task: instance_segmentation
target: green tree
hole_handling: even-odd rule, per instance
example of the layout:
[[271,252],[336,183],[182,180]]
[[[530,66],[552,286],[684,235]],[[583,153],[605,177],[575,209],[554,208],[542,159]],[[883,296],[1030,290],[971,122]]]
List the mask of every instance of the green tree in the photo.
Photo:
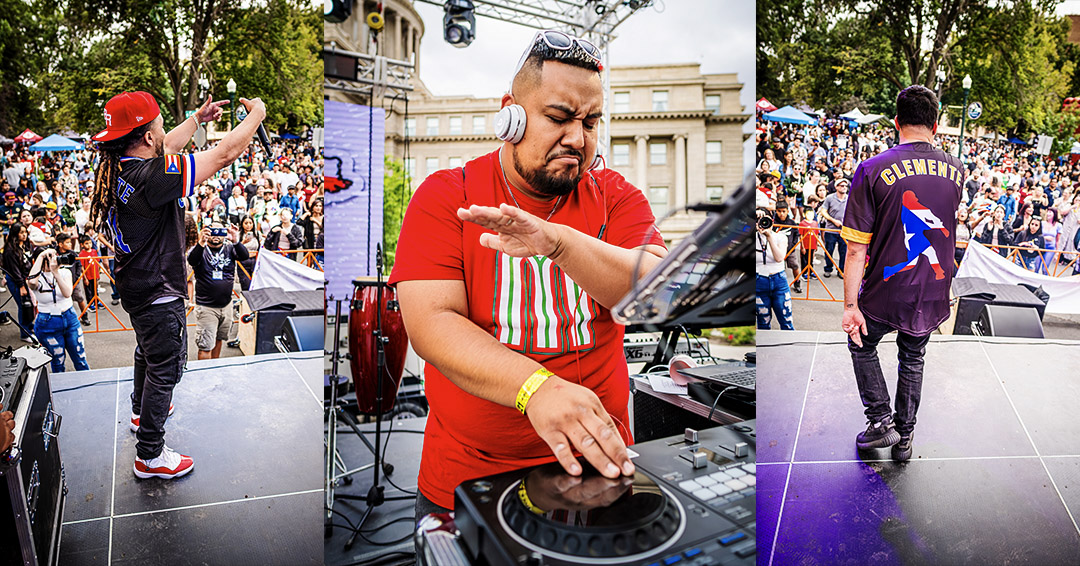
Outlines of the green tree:
[[384,157],[383,234],[384,265],[387,273],[392,269],[396,255],[396,248],[404,214],[412,195],[411,185],[412,179],[406,179],[406,173],[403,162],[397,161],[389,157]]
[[38,0],[0,0],[0,132],[13,137],[27,127],[42,131],[46,126],[45,113],[41,111],[47,92],[41,88],[41,77],[48,72],[50,61],[49,53],[56,50],[56,36],[59,20],[55,4]]

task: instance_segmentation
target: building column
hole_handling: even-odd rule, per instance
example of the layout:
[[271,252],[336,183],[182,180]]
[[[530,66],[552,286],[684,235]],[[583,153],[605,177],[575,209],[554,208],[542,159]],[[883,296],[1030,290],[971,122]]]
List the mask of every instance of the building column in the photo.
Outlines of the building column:
[[402,51],[403,51],[402,25],[403,19],[400,14],[390,12],[393,16],[393,29],[392,48],[390,51],[393,53],[387,56],[396,59],[403,59]]
[[647,194],[647,179],[648,153],[647,142],[650,136],[646,135],[636,135],[634,138],[636,145],[637,154],[636,161],[636,185],[639,189]]
[[686,142],[686,135],[682,134],[674,134],[675,148],[675,207],[682,210],[687,204],[687,199]]

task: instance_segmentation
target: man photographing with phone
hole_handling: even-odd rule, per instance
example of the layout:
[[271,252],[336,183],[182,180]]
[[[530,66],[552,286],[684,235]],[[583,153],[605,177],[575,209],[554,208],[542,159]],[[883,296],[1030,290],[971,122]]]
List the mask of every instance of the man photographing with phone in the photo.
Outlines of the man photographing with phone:
[[193,459],[175,452],[164,444],[164,423],[172,408],[172,392],[180,379],[187,356],[184,212],[179,200],[191,195],[197,186],[237,159],[246,149],[266,113],[261,99],[240,99],[250,114],[211,149],[193,154],[177,154],[192,138],[199,123],[219,119],[226,101],[206,102],[192,116],[166,134],[157,101],[147,92],[124,92],[107,101],[104,112],[106,129],[92,137],[102,158],[95,176],[90,223],[110,241],[116,252],[115,280],[124,309],[128,311],[136,337],[131,425],[137,436],[134,472],[137,477],[173,479],[193,470]]
[[246,260],[250,257],[247,248],[227,240],[228,230],[218,221],[200,231],[198,242],[188,254],[187,259],[192,268],[195,281],[196,313],[197,326],[196,339],[199,359],[214,359],[219,357],[223,341],[227,342],[233,321],[232,296],[237,262]]

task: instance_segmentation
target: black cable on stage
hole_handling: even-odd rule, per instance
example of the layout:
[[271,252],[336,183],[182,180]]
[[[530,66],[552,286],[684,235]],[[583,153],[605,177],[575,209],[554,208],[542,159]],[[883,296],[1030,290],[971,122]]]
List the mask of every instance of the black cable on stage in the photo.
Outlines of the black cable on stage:
[[[347,566],[375,566],[387,563],[388,560],[400,557],[403,558],[414,557],[417,555],[412,551],[396,551],[377,556],[373,558],[359,561],[348,564]],[[415,564],[415,560],[410,563],[399,563],[403,566],[406,564]]]
[[[240,366],[245,366],[274,361],[279,361],[283,359],[298,359],[302,360],[319,359],[323,358],[321,353],[314,356],[310,356],[286,358],[274,358],[255,360],[235,363],[216,365],[209,367],[205,367],[189,369],[184,369],[184,374],[203,371],[218,370],[224,368]],[[94,386],[134,381],[133,378],[104,380],[66,388],[58,389],[54,389],[52,393],[60,393],[78,390]]]
[[[386,462],[386,452],[388,447],[391,434],[393,431],[393,427],[395,420],[391,418],[386,440],[383,446],[383,453],[381,458],[382,462]],[[417,497],[417,492],[405,490],[399,486],[390,478],[388,474],[384,474],[383,478],[395,488],[405,494],[413,497]]]
[[720,392],[717,396],[712,406],[708,415],[707,420],[711,420],[711,418],[714,412],[720,398],[725,393],[737,387],[733,386],[729,386]]
[[[408,167],[404,167],[404,181],[399,190],[399,208],[397,217],[399,226],[403,223],[403,219],[406,207],[405,204],[405,187],[408,185],[411,199],[411,182]],[[404,163],[407,164],[410,157],[410,138],[407,126],[404,130]],[[405,106],[403,118],[403,123],[407,123],[409,116],[409,99],[407,93],[404,98],[405,102]]]

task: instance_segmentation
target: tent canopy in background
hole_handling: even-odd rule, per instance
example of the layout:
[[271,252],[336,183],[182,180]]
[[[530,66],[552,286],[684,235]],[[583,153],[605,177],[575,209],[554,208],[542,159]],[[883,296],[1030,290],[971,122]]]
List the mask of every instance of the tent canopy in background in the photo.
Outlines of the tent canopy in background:
[[43,139],[42,137],[33,132],[29,129],[25,129],[24,132],[17,136],[16,135],[15,141],[22,143],[30,143],[39,141]]
[[759,111],[770,112],[778,109],[766,99],[763,97],[757,101],[756,105],[756,109]]
[[282,139],[299,139],[299,136],[289,133],[284,133],[279,136]]
[[762,116],[767,120],[777,122],[809,125],[813,125],[817,124],[817,120],[798,110],[789,105],[772,112],[767,113]]
[[58,134],[53,134],[41,141],[28,147],[32,151],[63,151],[80,150],[84,148],[84,144],[77,142],[71,140]]

